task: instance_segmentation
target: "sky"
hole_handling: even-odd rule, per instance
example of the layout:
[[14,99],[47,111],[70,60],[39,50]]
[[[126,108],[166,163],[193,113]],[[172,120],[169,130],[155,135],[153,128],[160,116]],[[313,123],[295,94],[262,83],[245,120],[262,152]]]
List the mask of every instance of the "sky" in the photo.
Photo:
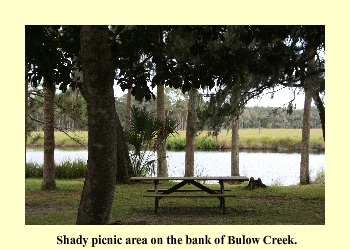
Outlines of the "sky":
[[[266,91],[262,97],[258,99],[255,99],[248,101],[247,106],[248,107],[260,106],[265,107],[283,107],[283,105],[287,105],[289,101],[293,99],[294,95],[293,91],[288,89],[289,88],[283,88],[275,93],[273,99],[271,99],[271,94]],[[295,99],[296,109],[303,109],[304,103],[304,94],[302,91],[298,91],[300,92],[295,94]],[[127,91],[124,93],[118,85],[115,85],[114,87],[115,97],[119,97],[127,93]]]

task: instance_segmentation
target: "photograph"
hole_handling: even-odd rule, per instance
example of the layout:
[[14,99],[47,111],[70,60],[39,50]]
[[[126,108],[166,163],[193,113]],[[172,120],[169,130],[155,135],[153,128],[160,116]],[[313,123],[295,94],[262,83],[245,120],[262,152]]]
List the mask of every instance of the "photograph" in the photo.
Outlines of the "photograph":
[[[325,225],[325,25],[75,25],[28,25],[25,31],[25,225]],[[209,238],[188,238],[189,244],[208,244]],[[232,242],[250,242],[253,238],[232,236]],[[71,239],[61,236],[56,240],[63,244]],[[281,241],[292,241],[286,236]]]

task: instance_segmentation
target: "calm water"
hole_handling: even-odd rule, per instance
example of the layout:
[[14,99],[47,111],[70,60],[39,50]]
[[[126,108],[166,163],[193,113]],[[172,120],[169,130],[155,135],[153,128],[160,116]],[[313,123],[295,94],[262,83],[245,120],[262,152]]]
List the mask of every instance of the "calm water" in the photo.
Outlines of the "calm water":
[[[261,178],[266,185],[278,184],[287,186],[299,183],[300,159],[300,153],[258,152],[260,151],[242,151],[239,156],[240,158],[240,174],[248,177]],[[230,152],[216,151],[195,151],[195,176],[231,176],[230,163],[231,159]],[[168,151],[167,155],[168,169],[169,176],[183,176],[184,172],[185,152],[181,151],[178,152]],[[88,157],[87,150],[85,149],[74,150],[70,149],[55,149],[55,162],[58,163],[65,160],[70,160],[81,159],[86,161]],[[320,171],[325,171],[325,154],[310,154],[310,178],[313,180]],[[26,154],[26,162],[32,162],[43,163],[43,149],[27,149]]]

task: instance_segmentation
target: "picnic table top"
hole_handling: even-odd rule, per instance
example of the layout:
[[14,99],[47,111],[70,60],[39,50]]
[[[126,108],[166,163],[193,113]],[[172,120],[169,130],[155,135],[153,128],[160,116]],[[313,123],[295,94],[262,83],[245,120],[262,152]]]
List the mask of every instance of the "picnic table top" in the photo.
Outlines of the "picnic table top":
[[243,181],[249,181],[249,178],[245,176],[211,176],[209,177],[132,177],[129,179],[134,180],[224,180]]

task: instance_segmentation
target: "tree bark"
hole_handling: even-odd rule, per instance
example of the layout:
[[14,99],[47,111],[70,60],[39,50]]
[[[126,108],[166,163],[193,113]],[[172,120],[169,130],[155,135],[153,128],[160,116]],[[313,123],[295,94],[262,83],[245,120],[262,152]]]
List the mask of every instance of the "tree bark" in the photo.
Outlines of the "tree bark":
[[108,224],[114,195],[117,171],[117,116],[115,106],[113,86],[114,80],[114,73],[110,58],[108,30],[108,26],[81,26],[81,51],[83,75],[84,81],[81,87],[81,92],[85,99],[87,104],[88,118],[88,166],[76,222],[78,224]]
[[125,123],[124,125],[125,131],[129,131],[130,129],[131,110],[132,104],[132,96],[131,94],[132,88],[130,88],[128,89],[127,98],[126,108]]
[[[160,143],[160,144],[157,150],[157,176],[160,177],[167,177],[168,175],[167,167],[166,154],[166,144],[165,140]],[[157,116],[161,121],[165,121],[165,115],[164,94],[164,85],[157,85]]]
[[235,90],[231,95],[231,104],[233,109],[232,116],[232,124],[231,153],[231,176],[238,176],[240,175],[239,170],[239,133],[238,135],[239,127],[239,99],[241,96],[241,91],[239,90]]
[[302,139],[301,156],[300,177],[300,184],[308,184],[310,183],[309,170],[309,152],[310,130],[310,120],[311,108],[312,96],[310,92],[310,90],[305,89],[305,93],[304,112],[303,118],[302,135]]
[[[28,84],[27,75],[26,75],[29,70],[29,66],[26,62],[25,65],[25,150],[26,150],[28,134],[28,119],[27,115],[28,109]],[[26,168],[26,155],[25,157],[25,170]],[[26,180],[26,175],[25,178]]]
[[117,116],[117,170],[117,178],[116,182],[119,183],[129,183],[130,181],[130,177],[135,176],[135,175],[130,158],[129,151],[122,125],[121,124],[120,120]]
[[[130,181],[130,177],[135,176],[131,162],[129,152],[128,146],[126,142],[125,136],[122,125],[119,118],[118,113],[117,114],[117,140],[117,148],[118,146],[117,153],[117,169],[116,182],[122,184],[129,183]],[[80,87],[83,82],[83,76],[82,71],[80,71],[76,70],[74,73],[75,81],[79,83]],[[131,100],[131,89],[129,90],[130,96],[130,102]]]
[[[305,92],[304,111],[303,117],[302,134],[301,158],[300,171],[300,184],[304,185],[310,183],[309,163],[309,155],[310,133],[310,122],[311,108],[312,96],[314,92],[314,83],[312,77],[306,79],[304,88]],[[315,60],[314,58],[309,61],[308,66],[308,72],[312,72],[314,66]],[[312,55],[314,54],[314,50],[312,48],[309,53]]]
[[55,144],[54,131],[54,89],[50,89],[48,86],[44,86],[44,158],[43,175],[42,190],[55,190],[56,188],[55,176],[54,155]]
[[239,119],[238,117],[234,117],[232,120],[232,136],[231,155],[231,176],[240,176],[239,169],[239,137],[238,133],[239,129]]
[[312,96],[319,113],[319,116],[321,121],[323,136],[325,142],[325,108],[321,99],[319,95],[319,93],[314,93]]
[[[166,157],[166,139],[161,138],[161,134],[162,128],[158,132],[158,139],[160,139],[160,143],[157,147],[157,177],[167,177],[168,173]],[[165,61],[164,58],[163,33],[163,27],[159,25],[158,36],[158,40],[159,48],[154,58],[156,65],[156,71],[157,75],[162,75],[164,68]],[[164,81],[161,77],[157,85],[157,118],[163,122],[165,121],[165,115],[164,92]]]
[[186,133],[185,158],[185,176],[188,177],[193,177],[194,175],[194,160],[195,138],[196,131],[195,126],[195,122],[196,102],[197,90],[196,88],[192,88],[189,92],[188,110],[187,121]]

